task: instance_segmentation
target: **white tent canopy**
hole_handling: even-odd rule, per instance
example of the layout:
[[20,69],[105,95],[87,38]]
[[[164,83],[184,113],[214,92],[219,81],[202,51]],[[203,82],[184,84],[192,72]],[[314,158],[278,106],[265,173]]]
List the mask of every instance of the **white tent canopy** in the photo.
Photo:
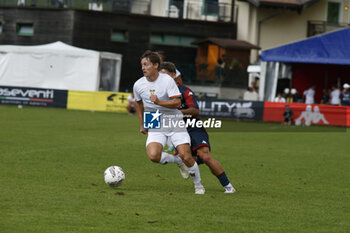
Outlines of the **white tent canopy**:
[[[57,42],[48,44],[35,46],[24,46],[4,45],[0,46],[0,85],[7,86],[46,88],[69,90],[92,91],[98,91],[100,86],[100,61],[104,58],[106,53],[102,53],[91,50],[83,49],[68,45],[62,42]],[[119,61],[112,64],[116,66],[110,68],[114,70],[113,75],[113,87],[109,87],[113,91],[118,91],[119,87],[121,60],[121,54],[108,53],[107,59]]]

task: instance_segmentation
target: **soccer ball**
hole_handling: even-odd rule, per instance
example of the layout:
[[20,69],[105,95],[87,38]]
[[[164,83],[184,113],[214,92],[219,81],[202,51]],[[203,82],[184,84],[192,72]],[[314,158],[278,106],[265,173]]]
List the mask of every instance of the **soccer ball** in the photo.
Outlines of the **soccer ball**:
[[105,183],[112,187],[116,187],[122,184],[122,183],[125,179],[125,174],[122,168],[118,166],[111,166],[107,168],[104,173],[104,177]]

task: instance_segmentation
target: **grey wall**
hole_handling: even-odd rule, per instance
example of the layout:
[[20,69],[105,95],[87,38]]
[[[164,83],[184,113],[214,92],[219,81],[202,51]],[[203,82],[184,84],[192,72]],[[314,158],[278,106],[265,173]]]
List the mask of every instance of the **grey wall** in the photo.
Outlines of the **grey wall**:
[[[0,22],[2,23],[3,29],[2,33],[0,36],[0,44],[27,45],[34,45],[54,42],[59,40],[60,41],[70,44],[72,43],[73,20],[74,12],[67,10],[53,10],[49,9],[27,8],[8,8],[2,7],[0,10]],[[18,36],[16,31],[17,29],[17,23],[33,23],[34,27],[34,36]]]
[[[151,32],[192,36],[200,38],[211,37],[236,38],[236,25],[231,23],[198,21],[167,18],[142,15],[137,15],[107,12],[100,12],[84,10],[58,9],[21,8],[11,7],[0,7],[0,20],[3,26],[3,31],[0,37],[0,44],[33,45],[48,43],[60,40],[66,43],[79,47],[101,51],[115,52],[123,55],[123,59],[120,88],[123,92],[126,89],[131,89],[133,84],[138,78],[142,76],[139,58],[146,49],[165,51],[166,59],[177,64],[194,64],[196,55],[196,48],[179,46],[154,45],[149,42]],[[16,32],[16,23],[34,23],[34,36],[18,36]],[[112,29],[124,30],[128,32],[128,42],[114,42],[110,39]]]

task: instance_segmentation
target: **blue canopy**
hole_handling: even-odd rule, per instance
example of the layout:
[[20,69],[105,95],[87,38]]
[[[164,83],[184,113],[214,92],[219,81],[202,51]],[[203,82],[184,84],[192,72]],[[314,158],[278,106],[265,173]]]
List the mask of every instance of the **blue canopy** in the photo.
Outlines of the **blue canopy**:
[[310,38],[296,42],[274,48],[262,51],[261,56],[261,61],[269,61],[291,63],[304,63],[327,64],[350,65],[350,28],[340,30],[320,35]]

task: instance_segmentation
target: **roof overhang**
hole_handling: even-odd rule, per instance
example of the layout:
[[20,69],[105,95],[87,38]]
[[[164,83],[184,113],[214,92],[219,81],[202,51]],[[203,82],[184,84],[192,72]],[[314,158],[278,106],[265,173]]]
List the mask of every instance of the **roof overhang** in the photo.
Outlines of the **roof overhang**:
[[214,44],[226,49],[230,49],[247,50],[255,49],[259,50],[261,48],[257,46],[245,41],[240,40],[236,40],[227,38],[222,38],[210,37],[200,40],[199,40],[192,42],[192,44],[197,45],[205,45]]
[[319,1],[321,0],[238,0],[248,2],[257,7],[264,7],[281,8],[285,9],[296,10],[301,11],[301,10],[310,6]]

